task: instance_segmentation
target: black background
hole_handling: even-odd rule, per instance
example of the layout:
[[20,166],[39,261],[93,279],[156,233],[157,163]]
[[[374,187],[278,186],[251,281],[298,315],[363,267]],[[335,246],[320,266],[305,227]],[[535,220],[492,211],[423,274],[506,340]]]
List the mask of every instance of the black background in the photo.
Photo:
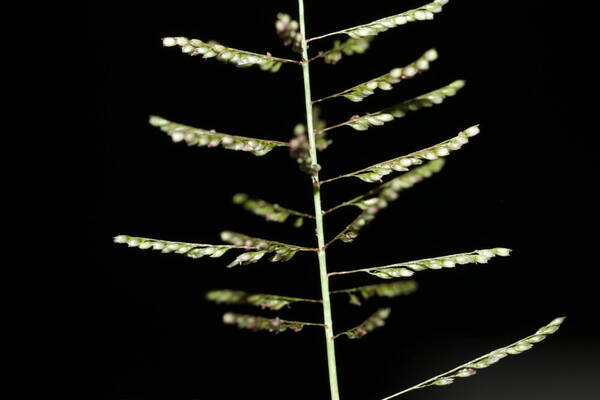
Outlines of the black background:
[[[341,392],[344,399],[379,399],[529,334],[558,315],[570,316],[562,330],[533,349],[445,388],[430,388],[405,395],[412,399],[595,399],[599,349],[589,277],[598,264],[588,244],[584,163],[573,164],[583,144],[583,133],[566,122],[570,102],[560,92],[570,53],[557,32],[566,28],[537,1],[452,1],[433,22],[412,23],[377,36],[367,54],[343,58],[337,65],[310,64],[314,98],[334,93],[410,62],[432,46],[441,54],[429,72],[356,104],[338,98],[323,104],[323,116],[331,125],[346,120],[350,115],[377,110],[461,78],[467,80],[466,88],[443,104],[362,133],[345,127],[331,132],[333,145],[319,156],[323,179],[351,171],[446,140],[461,129],[480,122],[482,133],[449,159],[443,172],[407,191],[350,245],[338,243],[327,252],[331,270],[343,270],[498,246],[514,248],[513,256],[484,265],[418,273],[419,293],[390,301],[373,300],[358,309],[339,297],[333,302],[336,331],[351,328],[380,306],[391,302],[393,311],[386,327],[359,341],[336,341]],[[294,125],[304,119],[303,91],[300,67],[285,65],[278,74],[234,67],[161,47],[161,36],[181,36],[218,41],[231,47],[295,58],[276,38],[273,25],[277,11],[297,15],[296,1],[239,2],[97,3],[90,5],[90,24],[96,56],[97,107],[93,123],[103,138],[93,144],[101,156],[101,191],[96,198],[91,227],[94,243],[95,301],[90,310],[96,339],[89,348],[89,358],[99,369],[85,398],[122,399],[207,399],[211,398],[328,399],[327,370],[322,333],[318,328],[277,335],[239,331],[221,324],[221,314],[229,308],[206,303],[202,293],[217,287],[317,298],[320,294],[317,263],[313,256],[300,254],[287,263],[261,263],[227,271],[222,267],[232,258],[196,260],[113,245],[110,237],[121,234],[215,244],[223,228],[296,244],[314,245],[313,226],[298,228],[266,222],[231,204],[231,195],[241,191],[310,213],[313,207],[309,180],[282,149],[261,157],[221,149],[187,148],[146,123],[150,113],[189,125],[241,135],[288,141]],[[422,5],[419,1],[355,3],[306,1],[309,37],[356,25]],[[350,178],[322,187],[325,208],[372,189],[373,185]],[[280,312],[282,318],[320,321],[320,308],[307,304]],[[357,212],[346,208],[326,219],[327,234],[335,235]],[[331,280],[334,289],[379,282],[364,274]],[[329,48],[334,39],[315,42],[312,51]]]

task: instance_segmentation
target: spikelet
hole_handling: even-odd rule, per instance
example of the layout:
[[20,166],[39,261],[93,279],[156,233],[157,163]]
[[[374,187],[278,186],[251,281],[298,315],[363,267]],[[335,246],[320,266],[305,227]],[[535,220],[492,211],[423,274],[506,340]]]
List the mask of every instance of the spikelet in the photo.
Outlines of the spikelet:
[[511,250],[507,248],[500,248],[494,248],[450,255],[446,256],[399,263],[376,267],[340,272],[333,272],[329,274],[330,276],[354,273],[359,272],[365,272],[383,279],[388,279],[410,277],[416,272],[429,269],[433,270],[437,270],[445,268],[453,268],[457,265],[461,265],[473,263],[478,264],[486,264],[492,258],[498,256],[510,256]]
[[228,325],[234,325],[241,329],[246,329],[254,331],[259,331],[264,330],[276,333],[283,332],[289,329],[295,332],[298,332],[302,330],[304,326],[323,326],[322,324],[294,321],[289,321],[278,318],[267,318],[258,316],[228,312],[223,315],[223,322]]
[[403,295],[408,295],[413,293],[419,288],[415,280],[401,280],[400,281],[363,286],[349,289],[336,290],[331,292],[333,294],[344,293],[349,296],[350,304],[358,306],[362,305],[360,297],[364,300],[368,300],[370,298],[375,296],[391,298]]
[[369,96],[374,94],[376,89],[387,91],[392,90],[394,85],[404,80],[412,78],[429,69],[429,63],[437,59],[439,55],[435,49],[431,49],[426,52],[418,59],[406,66],[394,68],[388,73],[333,95],[325,97],[328,98],[333,98],[342,96],[354,102],[359,102]]
[[144,250],[147,249],[160,251],[163,253],[170,253],[181,254],[193,258],[200,258],[207,256],[214,258],[220,257],[225,254],[228,250],[243,247],[237,246],[216,245],[178,242],[137,237],[126,235],[119,235],[113,238],[114,243],[126,244],[130,247],[136,247]]
[[255,65],[259,66],[262,70],[272,72],[277,72],[281,67],[283,63],[298,63],[295,61],[274,57],[268,54],[261,54],[230,48],[213,41],[209,42],[204,42],[197,39],[189,39],[185,37],[166,37],[162,39],[163,46],[168,47],[179,46],[184,54],[188,54],[192,56],[202,55],[203,58],[214,58],[225,63],[230,63],[240,67],[247,67]]
[[441,12],[444,5],[447,4],[449,0],[436,0],[418,8],[414,9],[395,15],[380,19],[370,23],[343,30],[336,33],[344,33],[354,38],[358,38],[374,36],[389,29],[411,22],[427,20],[431,20],[434,18],[434,14]]
[[298,53],[302,53],[301,43],[302,41],[302,36],[299,30],[300,29],[298,21],[292,19],[291,16],[285,13],[277,13],[277,19],[275,25],[278,36],[282,39],[285,46],[292,46],[292,50]]
[[385,325],[385,321],[389,316],[391,312],[391,308],[381,308],[374,313],[361,324],[351,329],[344,332],[338,334],[333,337],[335,338],[344,335],[351,339],[359,339],[363,337],[369,333]]
[[158,116],[151,116],[149,121],[152,126],[158,127],[164,132],[168,134],[175,143],[184,141],[189,146],[201,146],[212,147],[221,146],[229,150],[233,150],[250,152],[257,156],[261,156],[266,154],[277,147],[288,147],[288,143],[271,140],[260,139],[238,136],[215,132],[214,130],[205,130],[173,122]]
[[279,310],[293,303],[302,302],[320,303],[322,301],[316,300],[266,294],[254,294],[242,291],[222,289],[224,290],[213,290],[206,293],[206,299],[213,302],[220,304],[248,305],[275,310]]
[[320,58],[324,58],[324,62],[328,64],[335,64],[340,61],[343,55],[350,56],[357,54],[364,54],[369,49],[372,38],[350,38],[344,41],[336,40],[332,49],[320,53],[318,57]]
[[509,355],[515,355],[520,354],[530,349],[536,344],[544,340],[547,336],[556,332],[564,321],[565,317],[554,318],[548,325],[541,328],[535,333],[512,344],[495,350],[483,356],[479,357],[442,374],[436,376],[420,383],[410,388],[387,397],[382,400],[388,400],[396,397],[413,390],[424,388],[430,386],[445,386],[454,382],[456,378],[466,378],[475,375],[479,369],[483,369],[498,362]]
[[356,177],[364,181],[369,183],[381,181],[381,178],[395,171],[401,172],[406,171],[411,167],[422,164],[424,160],[435,160],[446,156],[459,149],[465,144],[469,142],[469,138],[477,135],[480,131],[477,124],[468,128],[461,132],[455,137],[425,149],[420,150],[394,159],[379,163],[364,169],[322,181],[321,183],[328,182],[347,177]]
[[380,126],[397,118],[401,118],[405,117],[407,113],[440,104],[448,97],[452,97],[465,85],[465,81],[461,80],[457,80],[441,88],[406,101],[377,112],[358,117],[355,117],[337,126],[347,125],[358,131],[364,131],[373,126]]
[[262,259],[265,255],[270,252],[264,251],[249,251],[251,252],[246,252],[240,255],[234,259],[231,263],[227,265],[227,269],[235,266],[247,265],[255,263]]

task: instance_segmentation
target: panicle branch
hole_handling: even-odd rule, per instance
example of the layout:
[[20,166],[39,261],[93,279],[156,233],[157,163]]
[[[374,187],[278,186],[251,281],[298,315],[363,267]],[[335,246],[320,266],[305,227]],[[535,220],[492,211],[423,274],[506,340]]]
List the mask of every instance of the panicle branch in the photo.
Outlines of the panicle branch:
[[261,199],[253,198],[244,193],[236,193],[233,198],[233,203],[240,205],[248,211],[256,215],[263,217],[268,221],[278,222],[282,223],[286,221],[291,214],[297,217],[294,223],[295,228],[302,226],[304,218],[314,219],[315,217],[309,214],[300,212],[279,206],[278,204],[273,204]]
[[253,247],[230,245],[219,245],[178,242],[123,235],[118,235],[113,238],[114,243],[125,244],[131,247],[136,247],[143,250],[147,249],[160,251],[163,253],[172,253],[181,254],[191,258],[201,258],[208,255],[212,258],[222,257],[229,249],[248,249]]
[[264,330],[275,333],[283,332],[289,330],[296,332],[301,331],[306,326],[317,326],[324,327],[323,324],[307,322],[282,320],[278,317],[274,318],[267,318],[259,316],[228,312],[223,315],[223,322],[228,325],[234,325],[241,329],[247,329],[253,331],[259,331]]
[[439,158],[448,156],[450,153],[459,149],[468,142],[470,138],[477,135],[480,131],[478,125],[470,127],[459,133],[456,137],[437,144],[428,148],[424,149],[390,160],[347,174],[324,180],[320,182],[322,184],[349,177],[356,177],[364,181],[369,183],[381,181],[382,177],[396,171],[400,172],[405,171],[409,171],[409,167],[422,164],[424,160],[435,160]]
[[554,319],[548,324],[539,329],[534,334],[509,345],[495,350],[489,353],[461,365],[451,370],[424,381],[416,385],[397,393],[382,399],[383,400],[389,400],[396,397],[413,390],[424,388],[430,386],[445,386],[453,383],[456,378],[466,378],[475,375],[478,371],[496,363],[502,359],[510,355],[518,355],[530,349],[536,344],[540,342],[550,335],[556,332],[564,321],[566,317],[560,317]]
[[429,63],[437,59],[439,55],[435,49],[431,49],[426,52],[418,59],[406,66],[394,68],[388,73],[335,94],[313,101],[313,104],[326,100],[342,96],[354,102],[359,102],[376,92],[373,92],[377,89],[388,91],[393,89],[393,85],[416,76],[421,73],[429,69]]
[[293,303],[303,302],[316,303],[323,303],[319,300],[308,299],[268,294],[255,294],[237,290],[221,289],[223,290],[214,290],[207,292],[206,297],[207,300],[220,304],[247,305],[275,310],[279,310],[292,304]]
[[[409,171],[363,195],[341,204],[327,211],[328,212],[346,206],[355,206],[364,211],[356,218],[342,231],[331,240],[327,245],[328,246],[332,244],[339,239],[344,242],[349,243],[356,239],[361,229],[373,221],[380,211],[388,207],[390,203],[396,201],[400,192],[427,178],[440,171],[444,164],[444,159],[439,159],[430,162],[413,170]],[[365,198],[369,196],[373,197]]]
[[441,170],[445,163],[445,159],[436,159],[405,173],[400,176],[380,185],[364,194],[326,210],[323,214],[328,214],[340,208],[354,206],[364,210],[368,207],[378,198],[382,198],[389,202],[396,200],[400,192],[413,186],[424,179],[430,177]]
[[413,293],[419,288],[415,280],[400,280],[399,281],[387,283],[383,283],[333,291],[329,292],[332,294],[339,294],[344,293],[348,295],[350,304],[358,306],[362,305],[360,297],[364,300],[368,300],[370,298],[375,296],[391,298],[403,295],[408,295]]
[[185,37],[166,37],[162,39],[163,46],[168,47],[178,46],[184,54],[188,54],[192,56],[202,55],[203,58],[215,58],[221,62],[234,64],[238,67],[248,67],[254,65],[259,66],[262,70],[272,72],[278,72],[283,63],[289,63],[300,64],[300,61],[276,57],[271,56],[269,53],[265,54],[261,54],[232,48],[224,46],[214,41],[204,42],[198,39],[189,39]]
[[342,34],[346,34],[353,38],[361,38],[374,36],[389,29],[411,22],[427,20],[432,20],[435,14],[441,12],[443,7],[450,0],[436,0],[418,8],[414,9],[395,15],[383,18],[370,23],[349,28],[308,39],[307,42],[313,41],[334,35]]
[[313,61],[320,58],[324,58],[324,62],[328,64],[335,64],[340,61],[343,55],[350,56],[357,54],[364,54],[369,49],[372,38],[350,38],[344,41],[336,40],[334,43],[334,47],[326,51],[321,51],[315,56],[308,61]]
[[471,252],[455,254],[446,256],[398,263],[382,266],[346,271],[329,273],[329,276],[350,274],[360,272],[365,272],[383,279],[389,279],[406,277],[410,277],[416,272],[428,269],[438,270],[445,268],[453,268],[457,265],[461,265],[473,263],[478,264],[486,264],[492,258],[498,256],[506,257],[510,255],[511,249],[501,247],[482,250],[475,250]]
[[259,261],[262,257],[269,253],[275,253],[270,259],[271,262],[281,262],[290,260],[298,251],[311,251],[316,252],[317,248],[309,248],[281,243],[269,240],[253,237],[243,234],[230,231],[225,231],[221,233],[221,240],[228,243],[238,246],[247,246],[250,248],[257,248],[258,251],[243,253],[227,266],[232,267],[239,265],[243,265]]
[[157,116],[151,116],[149,121],[152,126],[158,127],[164,132],[168,134],[174,143],[185,141],[190,146],[201,146],[212,147],[221,146],[229,150],[233,150],[250,152],[257,156],[261,156],[266,154],[277,147],[289,147],[288,143],[272,140],[251,138],[220,133],[213,130],[208,130],[196,128],[178,123],[172,122],[164,118]]
[[350,339],[359,339],[363,337],[369,333],[385,325],[385,321],[389,316],[391,312],[391,308],[382,308],[373,313],[372,315],[359,325],[351,329],[338,334],[334,336],[334,340],[335,339],[343,335],[347,336]]
[[436,90],[405,101],[377,112],[367,114],[363,116],[355,116],[344,122],[325,128],[321,132],[327,131],[344,126],[349,126],[356,130],[361,131],[367,130],[372,126],[380,126],[397,118],[401,118],[405,117],[407,113],[430,107],[443,103],[446,98],[454,96],[465,84],[465,80],[456,80],[448,85]]

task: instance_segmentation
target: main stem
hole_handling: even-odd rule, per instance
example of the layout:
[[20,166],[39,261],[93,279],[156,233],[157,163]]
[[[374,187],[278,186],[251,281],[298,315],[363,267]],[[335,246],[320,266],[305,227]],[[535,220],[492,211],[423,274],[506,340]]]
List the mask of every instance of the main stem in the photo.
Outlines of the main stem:
[[[318,259],[319,265],[323,307],[323,311],[329,376],[331,400],[340,400],[337,378],[336,362],[330,297],[329,288],[329,279],[327,271],[323,217],[321,203],[319,179],[318,172],[315,172],[312,177],[313,187],[313,195],[315,214],[318,243]],[[302,63],[305,98],[305,103],[307,123],[307,128],[309,140],[311,161],[313,165],[317,165],[317,154],[315,134],[313,125],[312,104],[310,85],[310,78],[307,38],[305,26],[304,13],[304,4],[303,0],[299,0],[299,13],[300,27],[302,38],[302,55],[303,59]]]

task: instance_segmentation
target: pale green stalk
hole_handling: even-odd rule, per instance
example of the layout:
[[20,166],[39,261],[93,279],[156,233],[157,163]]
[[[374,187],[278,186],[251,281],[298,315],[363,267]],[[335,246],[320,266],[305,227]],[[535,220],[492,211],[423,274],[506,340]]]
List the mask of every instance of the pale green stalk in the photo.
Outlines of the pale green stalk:
[[[313,185],[313,195],[318,243],[318,256],[322,296],[328,366],[331,397],[331,400],[340,400],[337,377],[335,350],[332,318],[329,287],[329,279],[327,270],[322,208],[321,205],[320,188],[318,172],[315,172],[312,177]],[[310,78],[307,39],[304,17],[304,4],[303,0],[299,0],[299,19],[302,38],[302,64],[305,95],[305,102],[308,133],[311,159],[313,164],[317,164],[317,153],[312,111],[312,102],[310,86]]]

